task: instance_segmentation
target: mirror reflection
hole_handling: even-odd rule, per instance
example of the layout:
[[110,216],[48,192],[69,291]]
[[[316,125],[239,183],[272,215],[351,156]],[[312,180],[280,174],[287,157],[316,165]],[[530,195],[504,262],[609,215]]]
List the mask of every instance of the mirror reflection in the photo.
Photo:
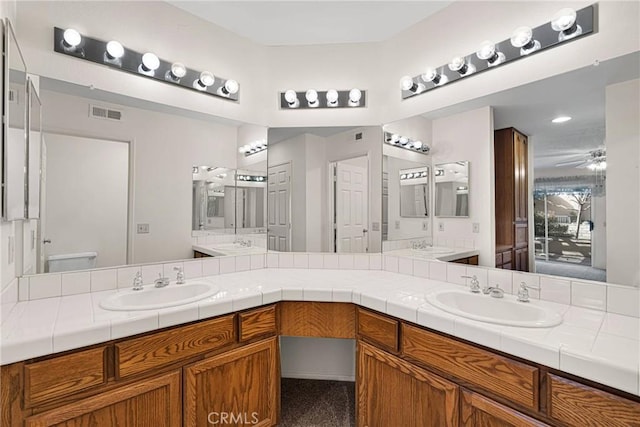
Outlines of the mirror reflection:
[[224,233],[235,233],[235,212],[234,208],[235,173],[233,169],[211,166],[193,166],[193,211],[192,230],[220,230]]
[[382,131],[380,127],[279,128],[269,128],[268,171],[268,249],[276,251],[352,253],[381,252]]
[[398,172],[399,176],[400,212],[400,217],[412,217],[423,218],[429,216],[429,203],[430,199],[429,182],[429,167],[420,167],[418,168],[402,169]]
[[469,217],[469,162],[465,161],[456,162],[436,164],[434,167],[434,174],[436,202],[435,209],[437,217]]

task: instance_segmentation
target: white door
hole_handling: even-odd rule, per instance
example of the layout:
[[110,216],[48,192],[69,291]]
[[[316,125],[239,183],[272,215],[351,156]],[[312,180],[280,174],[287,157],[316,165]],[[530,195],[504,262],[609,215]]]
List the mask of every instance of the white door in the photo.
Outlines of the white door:
[[40,180],[40,216],[39,225],[37,233],[37,263],[37,273],[45,273],[46,248],[46,229],[46,188],[47,154],[47,148],[44,136],[42,134],[41,149]]
[[368,221],[367,200],[367,168],[338,161],[336,169],[336,213],[335,217],[336,223],[336,253],[360,253],[368,251],[367,225]]
[[291,209],[290,204],[290,186],[291,164],[286,163],[281,165],[270,167],[268,169],[268,250],[285,251],[291,251],[291,224],[290,213]]

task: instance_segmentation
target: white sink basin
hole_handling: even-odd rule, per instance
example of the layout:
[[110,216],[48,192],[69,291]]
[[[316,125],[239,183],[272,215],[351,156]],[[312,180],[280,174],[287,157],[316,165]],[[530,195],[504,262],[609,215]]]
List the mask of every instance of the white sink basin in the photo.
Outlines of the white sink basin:
[[204,281],[188,281],[184,284],[177,284],[173,283],[163,288],[156,288],[152,285],[146,285],[144,289],[139,291],[128,290],[111,295],[100,302],[100,306],[106,310],[123,311],[152,310],[187,304],[215,295],[220,289],[216,286]]
[[487,295],[470,293],[470,291],[454,290],[442,290],[426,295],[426,299],[431,305],[450,313],[479,321],[510,326],[539,328],[556,326],[562,322],[562,315],[552,310],[541,306],[536,302],[522,303],[517,301],[515,296],[505,294],[504,298],[494,298]]

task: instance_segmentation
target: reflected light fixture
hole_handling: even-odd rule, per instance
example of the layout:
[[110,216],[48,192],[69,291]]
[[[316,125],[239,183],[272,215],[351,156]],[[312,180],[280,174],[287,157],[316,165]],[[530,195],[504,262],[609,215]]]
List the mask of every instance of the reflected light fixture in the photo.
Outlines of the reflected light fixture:
[[326,94],[327,106],[330,107],[337,107],[338,105],[338,100],[339,96],[338,92],[334,89],[329,89]]
[[451,71],[455,71],[462,76],[467,76],[473,74],[476,70],[475,66],[471,62],[467,63],[465,56],[455,56],[448,65],[448,66]]
[[120,58],[124,57],[124,48],[120,42],[113,40],[106,43],[105,61],[113,63],[121,63]]
[[179,62],[174,62],[171,66],[165,75],[165,78],[173,82],[180,82],[181,78],[185,76],[187,72],[186,66]]
[[160,63],[159,59],[154,53],[148,52],[142,55],[142,61],[139,66],[138,71],[142,74],[150,76],[154,75],[156,70],[160,67]]
[[64,31],[63,36],[62,45],[65,51],[69,51],[74,52],[80,44],[82,40],[80,33],[76,30],[72,28],[69,28]]
[[349,91],[349,105],[352,106],[360,106],[360,102],[362,97],[362,93],[360,89],[354,88]]
[[305,96],[306,99],[309,107],[313,108],[317,108],[319,106],[318,97],[318,93],[315,89],[310,89],[306,91]]
[[527,55],[540,49],[542,44],[537,40],[533,39],[533,33],[531,28],[526,26],[522,26],[515,29],[510,39],[511,44],[515,47],[520,49],[520,55],[523,56]]
[[569,8],[565,8],[558,11],[553,17],[551,21],[551,25],[552,29],[559,32],[557,40],[561,42],[573,38],[582,34],[582,27],[576,23],[577,15],[576,10]]
[[430,82],[434,84],[434,86],[440,86],[445,84],[448,82],[448,78],[445,74],[440,74],[433,68],[430,67],[426,69],[426,72],[420,77],[426,82]]
[[238,148],[239,153],[244,154],[247,156],[266,150],[268,144],[266,139],[255,141],[249,144],[246,144]]
[[202,91],[206,91],[208,87],[213,85],[215,81],[215,77],[211,72],[207,71],[202,71],[199,78],[194,81],[193,86],[195,88]]
[[554,118],[552,121],[552,123],[557,123],[555,124],[567,122],[572,119],[570,116],[561,116]]
[[402,77],[400,81],[400,85],[403,91],[409,91],[415,94],[419,93],[425,90],[426,88],[424,84],[414,81],[412,77],[407,75]]
[[384,132],[384,143],[401,148],[426,154],[429,152],[430,148],[420,140],[414,140],[408,137],[400,135],[396,133]]
[[501,64],[505,62],[506,58],[504,53],[497,51],[494,43],[488,40],[486,40],[481,43],[479,50],[476,53],[476,55],[479,59],[486,60],[489,67],[493,67]]
[[224,85],[219,88],[218,91],[220,95],[227,96],[237,93],[239,89],[239,85],[237,81],[230,79],[226,81],[225,81]]
[[298,108],[300,104],[297,94],[294,90],[287,90],[284,95],[285,100],[290,108]]

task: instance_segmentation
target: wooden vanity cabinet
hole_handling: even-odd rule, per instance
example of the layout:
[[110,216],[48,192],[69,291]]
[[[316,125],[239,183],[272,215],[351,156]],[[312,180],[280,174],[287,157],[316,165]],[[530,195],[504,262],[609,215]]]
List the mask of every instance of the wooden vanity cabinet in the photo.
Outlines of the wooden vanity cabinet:
[[460,427],[540,427],[549,425],[528,416],[477,393],[463,389],[461,395],[460,418]]

